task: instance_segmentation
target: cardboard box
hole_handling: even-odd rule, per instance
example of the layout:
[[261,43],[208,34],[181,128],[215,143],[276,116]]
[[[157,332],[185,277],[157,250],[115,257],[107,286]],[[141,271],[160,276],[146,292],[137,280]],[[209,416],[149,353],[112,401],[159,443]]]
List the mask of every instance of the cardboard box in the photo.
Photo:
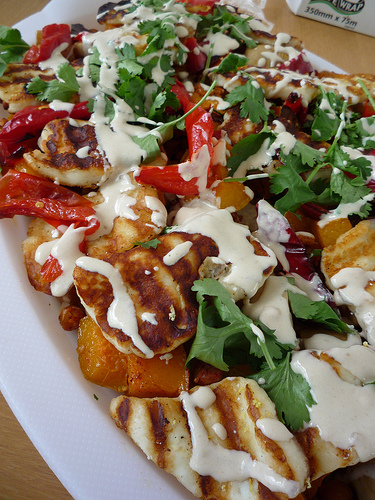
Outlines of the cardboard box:
[[369,35],[375,37],[375,0],[285,0],[294,14],[298,15],[345,29]]

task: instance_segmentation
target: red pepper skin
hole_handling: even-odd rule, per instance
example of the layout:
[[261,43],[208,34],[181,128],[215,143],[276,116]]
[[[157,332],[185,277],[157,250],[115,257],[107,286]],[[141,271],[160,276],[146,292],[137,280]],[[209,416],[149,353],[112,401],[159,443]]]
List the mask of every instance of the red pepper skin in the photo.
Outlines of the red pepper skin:
[[285,102],[284,105],[285,106],[292,110],[295,115],[298,119],[301,124],[303,124],[306,120],[306,119],[308,112],[308,108],[303,105],[301,96],[294,92],[292,92],[288,97]]
[[[189,115],[185,119],[186,130],[188,138],[189,150],[190,159],[204,144],[208,146],[210,155],[212,158],[213,150],[212,139],[214,131],[212,116],[200,106]],[[171,87],[171,89],[176,95],[185,113],[194,107],[195,103],[191,99],[190,95],[182,83],[177,81],[176,84]]]
[[[157,166],[142,166],[134,176],[135,180],[140,183],[153,186],[161,191],[184,196],[194,196],[199,194],[199,188],[197,184],[197,176],[187,181],[182,177],[179,171],[180,165],[168,165],[163,167]],[[190,161],[193,163],[196,159],[199,151],[206,145],[210,160],[213,154],[213,146],[212,141],[214,130],[213,121],[211,115],[200,106],[185,118],[186,131],[188,139]],[[178,81],[170,88],[176,95],[185,113],[191,110],[195,105],[183,84]],[[208,175],[210,170],[208,167]]]
[[56,258],[51,255],[50,254],[45,263],[44,263],[40,272],[44,280],[48,282],[48,283],[52,283],[56,279],[63,273],[63,270],[59,262]]
[[207,59],[207,57],[205,53],[201,51],[197,41],[195,37],[190,37],[185,40],[184,44],[189,50],[187,58],[187,68],[190,74],[195,74],[202,71],[205,67]]
[[0,180],[0,218],[11,218],[15,215],[22,215],[38,217],[57,227],[62,224],[67,225],[74,223],[78,226],[88,226],[87,234],[90,234],[96,230],[99,223],[95,216],[95,211],[93,207],[93,203],[74,192],[64,187],[47,180],[26,173],[9,170]]
[[0,142],[8,144],[14,144],[21,141],[26,135],[37,136],[41,131],[45,125],[54,119],[67,117],[70,114],[64,110],[56,111],[46,106],[30,106],[16,113],[10,120],[6,122],[4,126],[0,131]]
[[71,43],[71,33],[69,25],[65,24],[52,24],[50,25],[46,25],[42,30],[42,38],[40,46],[32,45],[23,58],[23,62],[27,64],[34,64],[49,59],[53,51],[63,43]]
[[91,111],[90,113],[87,107],[88,101],[84,101],[75,104],[72,110],[69,114],[69,115],[72,119],[81,120],[89,120],[91,116]]

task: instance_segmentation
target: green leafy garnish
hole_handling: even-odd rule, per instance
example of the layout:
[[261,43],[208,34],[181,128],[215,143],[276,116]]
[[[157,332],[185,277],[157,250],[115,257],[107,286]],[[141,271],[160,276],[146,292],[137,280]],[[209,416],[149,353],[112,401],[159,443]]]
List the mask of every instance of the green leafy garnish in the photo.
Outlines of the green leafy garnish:
[[245,56],[233,53],[230,53],[221,61],[219,65],[212,70],[213,72],[222,73],[232,72],[243,66],[245,66],[249,59]]
[[154,249],[161,243],[160,240],[159,240],[155,238],[146,242],[143,242],[135,241],[133,245],[140,246],[147,249],[151,248],[155,248]]
[[325,92],[325,90],[321,87],[321,95],[315,111],[314,118],[311,128],[312,132],[311,136],[312,140],[327,141],[335,136],[342,121],[340,115],[343,110],[343,106],[344,102],[341,97],[337,95],[332,91]]
[[263,91],[256,80],[249,76],[248,75],[248,80],[245,85],[242,85],[235,88],[226,96],[225,100],[229,102],[232,106],[236,104],[240,103],[240,116],[244,118],[249,118],[254,123],[258,123],[262,120],[267,120],[268,114],[268,110],[265,105],[265,97]]
[[229,170],[229,175],[233,175],[238,168],[241,163],[245,161],[251,156],[257,153],[263,145],[264,141],[270,138],[274,138],[273,132],[265,126],[261,132],[257,134],[250,134],[242,139],[235,145],[233,147],[231,151],[231,155],[228,159],[227,163]]
[[79,86],[74,69],[68,62],[59,65],[56,74],[57,78],[50,81],[45,81],[38,76],[32,79],[30,83],[27,86],[27,91],[32,94],[37,94],[37,99],[43,101],[51,102],[54,100],[59,100],[67,102],[79,91]]
[[351,329],[347,323],[343,322],[332,308],[324,300],[318,301],[314,301],[310,299],[305,295],[293,292],[289,290],[288,291],[289,304],[294,315],[299,319],[308,320],[324,325],[329,329],[341,333],[353,333],[354,330]]
[[23,56],[30,47],[22,38],[19,30],[0,25],[0,76],[2,76],[6,70],[7,64],[11,63],[15,63],[21,61]]
[[[270,367],[274,367],[274,360],[282,357],[284,350],[291,347],[280,344],[271,331],[260,324],[255,324],[249,317],[245,315],[233,301],[229,292],[216,280],[208,278],[194,282],[192,290],[196,292],[199,305],[197,332],[188,357],[189,363],[194,357],[226,372],[230,368],[224,356],[225,348],[230,346],[230,342],[238,339],[238,335],[247,340],[248,353],[252,356],[266,360]],[[206,297],[211,297],[211,302],[206,301]]]
[[266,392],[275,405],[278,417],[284,423],[291,429],[295,431],[303,427],[304,422],[308,423],[310,419],[308,408],[316,404],[312,396],[310,386],[306,379],[300,374],[295,373],[290,364],[290,359],[291,353],[289,352],[286,357],[278,362],[273,370],[266,366],[257,373],[248,377],[257,381]]

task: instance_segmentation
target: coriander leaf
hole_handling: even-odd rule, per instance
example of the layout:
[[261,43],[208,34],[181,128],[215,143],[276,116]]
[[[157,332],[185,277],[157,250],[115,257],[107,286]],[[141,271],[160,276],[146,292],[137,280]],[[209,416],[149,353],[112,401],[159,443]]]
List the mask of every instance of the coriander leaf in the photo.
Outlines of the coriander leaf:
[[154,248],[154,249],[161,243],[161,241],[155,238],[146,242],[142,242],[136,241],[133,243],[137,246],[141,246],[141,247],[149,249],[150,248]]
[[288,296],[291,309],[295,317],[305,320],[310,320],[324,325],[329,329],[341,333],[345,332],[348,333],[353,333],[353,330],[345,322],[341,321],[339,317],[336,313],[324,300],[318,301],[313,301],[303,294],[295,293],[289,290],[288,291]]
[[141,149],[145,151],[145,156],[143,157],[143,161],[151,161],[157,157],[160,153],[159,138],[151,133],[149,133],[143,136],[132,136],[132,140],[141,147]]
[[[197,332],[189,354],[187,362],[194,358],[199,359],[225,371],[229,368],[224,358],[225,343],[234,335],[242,333],[249,342],[249,354],[266,359],[270,366],[274,366],[273,358],[280,358],[284,349],[290,346],[281,346],[277,341],[271,331],[263,331],[250,318],[245,315],[233,301],[229,292],[216,280],[208,278],[201,280],[196,280],[193,285],[192,290],[197,292],[197,298],[199,305]],[[204,296],[211,297],[213,303],[209,305]]]
[[69,63],[63,63],[58,68],[56,73],[57,79],[46,82],[39,77],[33,78],[27,86],[27,91],[33,94],[37,94],[37,99],[43,101],[51,102],[54,100],[59,100],[67,102],[79,91],[79,86],[74,69]]
[[339,115],[342,111],[343,106],[343,102],[340,96],[338,96],[332,91],[325,92],[325,90],[321,87],[321,96],[315,112],[315,117],[311,127],[312,132],[311,136],[312,140],[327,141],[336,135],[342,120]]
[[144,94],[146,83],[144,80],[139,77],[133,77],[126,80],[122,80],[122,82],[119,86],[117,90],[117,95],[123,99],[133,110],[136,115],[140,116],[144,116],[145,112],[144,107],[144,103],[145,99]]
[[89,57],[89,68],[90,78],[93,84],[97,83],[100,79],[100,71],[102,62],[101,62],[100,58],[100,54],[96,46],[93,46],[93,51],[91,55]]
[[235,145],[233,147],[231,151],[231,155],[228,159],[227,163],[229,170],[229,175],[233,176],[234,173],[238,168],[241,163],[245,161],[251,156],[257,153],[260,149],[265,141],[273,137],[273,133],[268,129],[264,128],[260,133],[256,134],[250,134],[242,139]]
[[275,404],[278,417],[284,423],[291,429],[296,431],[303,427],[304,422],[308,423],[310,419],[308,408],[316,404],[312,396],[310,386],[306,379],[301,375],[293,371],[290,364],[290,359],[291,353],[288,353],[285,358],[278,362],[275,369],[271,370],[269,367],[265,367],[257,373],[248,377],[256,380],[267,393],[270,398]]
[[0,25],[0,77],[5,73],[6,67],[8,63],[13,63],[21,61],[22,57],[29,48],[29,46],[21,37],[19,30]]
[[253,78],[249,76],[249,80],[243,85],[236,87],[226,96],[225,100],[229,102],[232,106],[241,102],[240,109],[240,116],[244,118],[249,118],[254,123],[258,123],[262,120],[267,120],[268,115],[268,111],[265,105],[265,99],[263,91],[257,82]]
[[248,57],[233,53],[229,53],[220,63],[219,66],[215,67],[212,71],[219,73],[225,73],[235,71],[240,67],[245,66],[248,61]]
[[301,160],[302,164],[312,167],[316,164],[316,162],[323,159],[324,153],[309,146],[298,140],[297,140],[292,150],[293,154],[299,156]]
[[286,155],[281,152],[280,154],[282,162],[276,173],[270,176],[271,180],[271,184],[270,191],[274,194],[280,194],[285,193],[281,198],[276,201],[275,206],[283,215],[286,211],[294,212],[301,204],[314,201],[316,196],[314,192],[302,178],[300,174],[309,169],[302,162],[300,157],[292,154]]

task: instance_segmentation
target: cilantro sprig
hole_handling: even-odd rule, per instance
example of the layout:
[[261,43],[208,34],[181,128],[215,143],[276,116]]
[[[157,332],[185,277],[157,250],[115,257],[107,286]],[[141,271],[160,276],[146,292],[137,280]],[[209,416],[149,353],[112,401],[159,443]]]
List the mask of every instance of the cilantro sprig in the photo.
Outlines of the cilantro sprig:
[[30,83],[27,84],[27,91],[32,94],[37,94],[37,99],[43,101],[51,102],[54,100],[59,100],[67,102],[79,91],[79,86],[74,68],[67,62],[59,65],[56,74],[57,78],[49,81],[45,81],[41,78],[39,76],[32,79]]
[[4,73],[8,63],[15,63],[21,61],[23,56],[30,47],[22,38],[19,30],[0,25],[0,78]]
[[291,429],[295,431],[303,427],[304,422],[308,423],[310,419],[309,410],[316,403],[312,396],[310,386],[306,379],[300,374],[293,371],[290,362],[291,353],[289,351],[284,359],[280,360],[273,371],[266,365],[257,373],[248,377],[257,381],[266,392],[275,405],[278,417],[284,423]]
[[254,123],[258,123],[262,120],[266,121],[268,116],[269,112],[266,106],[265,96],[263,91],[256,80],[249,75],[245,75],[249,80],[243,85],[235,87],[224,99],[232,106],[240,103],[240,116],[243,118],[249,118]]

